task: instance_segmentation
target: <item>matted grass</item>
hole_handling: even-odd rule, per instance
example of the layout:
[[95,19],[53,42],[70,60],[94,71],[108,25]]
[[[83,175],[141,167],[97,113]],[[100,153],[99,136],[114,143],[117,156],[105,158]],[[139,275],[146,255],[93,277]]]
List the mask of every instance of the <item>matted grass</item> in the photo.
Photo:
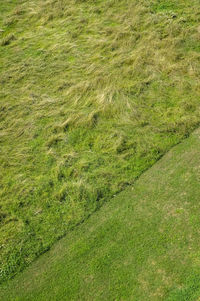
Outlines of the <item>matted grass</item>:
[[181,301],[185,300],[192,301],[200,300],[200,254],[199,250],[200,244],[200,204],[199,200],[200,190],[200,129],[182,143],[174,148],[157,163],[140,177],[132,187],[124,191],[105,205],[81,225],[58,242],[50,251],[43,255],[20,275],[2,286],[0,296],[2,301],[11,300],[27,301],[38,300],[132,300],[139,301],[150,300]]
[[152,165],[169,149],[184,138],[199,124],[200,118],[199,86],[200,66],[200,55],[199,0],[171,1],[153,1],[101,0],[96,1],[54,0],[17,1],[5,0],[0,5],[0,59],[0,211],[1,279],[5,280],[11,277],[30,263],[40,254],[49,249],[53,243],[83,221],[95,211],[107,200],[135,181],[139,175]]

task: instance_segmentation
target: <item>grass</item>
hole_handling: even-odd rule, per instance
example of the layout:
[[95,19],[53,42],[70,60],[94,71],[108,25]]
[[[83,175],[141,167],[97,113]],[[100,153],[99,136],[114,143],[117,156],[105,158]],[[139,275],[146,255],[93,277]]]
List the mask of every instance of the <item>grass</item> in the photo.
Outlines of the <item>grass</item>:
[[1,281],[11,278],[41,254],[49,249],[56,240],[68,233],[101,207],[107,200],[128,186],[133,184],[138,177],[172,147],[186,137],[200,122],[199,83],[200,67],[199,10],[199,0],[165,1],[153,0],[149,1],[105,0],[88,1],[68,0],[46,0],[18,1],[4,0],[0,5],[0,166],[0,243]]
[[119,194],[95,213],[84,223],[54,245],[52,249],[43,255],[28,268],[14,279],[1,286],[0,295],[2,301],[11,300],[29,301],[36,300],[145,300],[187,301],[199,300],[200,292],[200,255],[199,251],[200,239],[199,233],[200,225],[199,213],[200,209],[199,197],[200,191],[199,181],[200,177],[200,128],[182,143],[174,148],[136,181],[134,185]]

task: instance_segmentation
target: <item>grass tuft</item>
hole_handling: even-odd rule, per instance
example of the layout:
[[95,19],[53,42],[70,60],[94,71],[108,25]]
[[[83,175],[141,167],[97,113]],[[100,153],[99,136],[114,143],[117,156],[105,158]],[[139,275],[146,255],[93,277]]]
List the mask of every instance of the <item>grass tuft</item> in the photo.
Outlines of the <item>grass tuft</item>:
[[8,35],[1,39],[0,44],[0,46],[5,46],[9,45],[12,41],[16,39],[14,34],[8,34]]

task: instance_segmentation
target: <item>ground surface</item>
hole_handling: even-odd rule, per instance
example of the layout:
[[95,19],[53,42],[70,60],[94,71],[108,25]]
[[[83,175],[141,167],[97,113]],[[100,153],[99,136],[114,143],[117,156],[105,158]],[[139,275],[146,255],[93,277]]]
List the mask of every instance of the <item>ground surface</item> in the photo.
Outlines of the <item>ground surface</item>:
[[200,118],[199,86],[200,70],[200,11],[199,0],[133,0],[98,0],[94,1],[68,0],[5,0],[0,3],[0,247],[0,279],[5,280],[14,275],[51,247],[54,242],[86,219],[114,195],[133,183],[139,175],[152,165],[169,149],[184,138],[199,124]]
[[39,300],[133,300],[137,301],[152,300],[178,301],[191,300],[199,300],[200,294],[200,217],[200,130],[197,130],[192,136],[174,148],[136,181],[132,188],[127,189],[102,207],[99,211],[95,213],[84,223],[56,244],[50,251],[43,255],[27,269],[13,280],[3,286],[0,295],[2,301],[11,300]]

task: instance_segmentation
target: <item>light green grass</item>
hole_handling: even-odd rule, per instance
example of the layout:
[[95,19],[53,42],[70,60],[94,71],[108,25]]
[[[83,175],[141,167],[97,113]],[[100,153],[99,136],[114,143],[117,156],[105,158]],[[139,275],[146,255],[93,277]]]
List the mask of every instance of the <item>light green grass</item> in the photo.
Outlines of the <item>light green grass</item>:
[[199,86],[200,66],[200,55],[199,0],[163,1],[153,0],[149,1],[107,0],[88,1],[68,0],[47,0],[17,1],[5,0],[0,2],[0,189],[0,244],[1,280],[10,278],[51,247],[53,243],[83,221],[114,195],[135,181],[139,175],[152,165],[169,149],[184,138],[199,124],[200,118]]
[[185,301],[200,300],[200,238],[199,234],[200,224],[200,204],[199,200],[200,190],[200,129],[182,143],[174,148],[157,163],[140,177],[132,187],[123,192],[106,204],[97,212],[92,215],[88,220],[62,239],[48,252],[42,256],[21,274],[3,286],[0,295],[2,301],[11,300],[27,301],[36,300],[40,301],[53,300],[128,300],[142,301],[146,300]]

